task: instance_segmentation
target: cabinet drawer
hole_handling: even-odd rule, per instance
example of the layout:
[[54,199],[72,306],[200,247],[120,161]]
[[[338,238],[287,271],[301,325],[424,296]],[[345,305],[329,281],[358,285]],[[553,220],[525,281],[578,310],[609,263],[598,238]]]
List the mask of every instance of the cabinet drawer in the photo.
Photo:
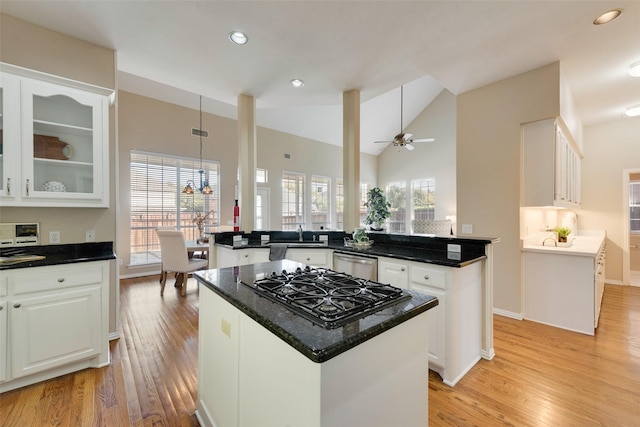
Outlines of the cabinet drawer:
[[34,292],[67,288],[77,286],[96,284],[101,284],[104,280],[104,265],[92,263],[88,263],[81,266],[77,265],[72,265],[45,267],[39,267],[31,269],[26,269],[22,272],[16,272],[8,277],[8,285],[11,290],[12,294],[17,295]]
[[328,265],[329,254],[326,250],[318,249],[288,249],[286,256],[287,259],[291,259],[295,261],[314,266],[319,266],[323,267]]
[[412,266],[410,273],[410,279],[411,283],[433,287],[442,289],[446,289],[446,272],[429,268],[420,267]]

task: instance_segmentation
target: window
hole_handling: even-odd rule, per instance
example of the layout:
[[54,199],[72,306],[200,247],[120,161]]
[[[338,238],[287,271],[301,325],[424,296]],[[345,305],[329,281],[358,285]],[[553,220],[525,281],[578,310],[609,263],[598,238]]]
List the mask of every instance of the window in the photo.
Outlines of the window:
[[411,187],[412,185],[412,219],[419,220],[435,220],[435,214],[434,195],[435,187],[435,178],[424,178],[420,179],[412,180]]
[[336,181],[336,230],[344,230],[344,187],[342,178],[337,178]]
[[312,176],[311,183],[311,230],[318,230],[330,227],[331,222],[330,211],[330,199],[331,179],[326,177]]
[[630,228],[630,232],[635,234],[636,233],[640,234],[640,181],[631,181],[630,184],[629,190]]
[[268,171],[265,169],[256,168],[256,183],[268,183]]
[[205,223],[205,231],[219,225],[219,162],[203,161],[204,178],[209,180],[213,195],[204,196],[196,190],[193,194],[182,194],[182,189],[189,179],[195,183],[194,188],[200,185],[200,163],[198,159],[183,158],[151,153],[132,151],[130,165],[130,265],[140,265],[160,262],[160,249],[155,229],[159,227],[171,227],[183,230],[186,239],[198,239],[198,228],[193,222],[194,212],[209,213]]
[[406,224],[407,218],[406,214],[407,202],[406,181],[398,181],[387,184],[387,201],[391,204],[390,208],[391,214],[389,225],[390,232],[395,232],[402,233],[406,232]]
[[372,188],[370,184],[360,182],[360,205],[359,209],[360,213],[360,225],[364,225],[368,213],[365,204],[367,200],[367,195],[368,191]]
[[282,230],[296,230],[299,224],[304,227],[305,209],[305,175],[291,172],[284,172],[282,179]]

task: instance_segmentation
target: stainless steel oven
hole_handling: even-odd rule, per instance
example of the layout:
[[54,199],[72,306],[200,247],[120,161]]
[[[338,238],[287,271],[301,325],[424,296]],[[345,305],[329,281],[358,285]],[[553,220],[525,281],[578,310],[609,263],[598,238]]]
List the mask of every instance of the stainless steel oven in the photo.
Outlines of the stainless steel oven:
[[369,280],[376,281],[378,276],[377,258],[370,256],[333,252],[333,270],[346,273],[355,277]]

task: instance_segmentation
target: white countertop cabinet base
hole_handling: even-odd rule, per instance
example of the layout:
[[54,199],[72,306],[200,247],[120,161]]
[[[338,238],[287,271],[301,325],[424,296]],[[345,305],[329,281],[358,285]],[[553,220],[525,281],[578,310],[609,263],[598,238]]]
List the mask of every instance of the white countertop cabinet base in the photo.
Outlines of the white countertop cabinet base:
[[441,376],[445,384],[453,386],[484,356],[482,352],[483,320],[483,262],[478,262],[461,268],[457,268],[379,257],[379,281],[405,289],[413,290],[437,297],[439,302],[438,306],[428,311],[429,321],[429,367]]
[[0,323],[2,340],[0,366],[0,393],[89,367],[101,367],[109,364],[108,332],[108,303],[109,269],[108,260],[84,263],[28,268],[3,271],[0,287],[4,287],[6,296],[1,296]]
[[197,417],[203,427],[249,427],[333,427],[356,426],[378,427],[401,426],[426,426],[428,422],[428,369],[425,360],[427,356],[427,311],[323,363],[313,362],[231,305],[205,286],[200,285],[199,359]]
[[524,303],[524,318],[530,320],[594,336],[597,325],[601,302],[605,274],[597,275],[597,262],[593,257],[581,256],[563,255],[556,253],[523,252]]

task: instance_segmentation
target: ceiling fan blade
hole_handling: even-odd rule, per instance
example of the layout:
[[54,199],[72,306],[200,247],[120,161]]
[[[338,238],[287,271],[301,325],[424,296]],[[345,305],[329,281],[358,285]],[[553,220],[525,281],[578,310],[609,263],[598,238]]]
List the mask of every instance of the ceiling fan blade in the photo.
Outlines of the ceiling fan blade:
[[394,141],[388,140],[386,141],[374,141],[374,143],[391,143]]
[[405,141],[409,141],[413,135],[414,134],[408,133],[404,133],[402,137]]
[[405,144],[404,146],[407,150],[411,151],[415,149],[415,147],[409,143]]
[[414,139],[410,141],[412,142],[434,142],[435,140],[435,138],[422,138],[420,139]]

